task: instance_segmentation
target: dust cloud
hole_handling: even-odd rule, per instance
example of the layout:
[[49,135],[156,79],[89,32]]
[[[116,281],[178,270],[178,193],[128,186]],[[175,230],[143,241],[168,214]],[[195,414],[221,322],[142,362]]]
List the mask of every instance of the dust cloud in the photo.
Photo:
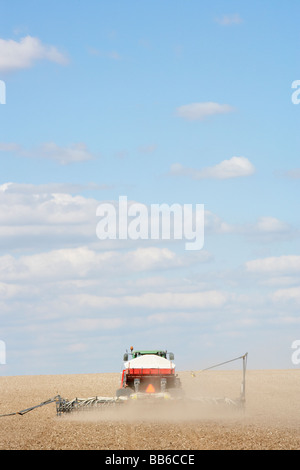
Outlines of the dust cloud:
[[297,399],[300,395],[300,373],[288,371],[249,371],[247,375],[245,394],[245,402],[241,404],[242,376],[239,371],[211,371],[202,373],[180,372],[180,376],[184,393],[183,398],[166,400],[151,399],[147,400],[131,400],[127,403],[76,412],[66,418],[73,421],[140,423],[138,422],[159,423],[193,423],[203,421],[221,423],[232,423],[266,425],[300,427],[300,403]]

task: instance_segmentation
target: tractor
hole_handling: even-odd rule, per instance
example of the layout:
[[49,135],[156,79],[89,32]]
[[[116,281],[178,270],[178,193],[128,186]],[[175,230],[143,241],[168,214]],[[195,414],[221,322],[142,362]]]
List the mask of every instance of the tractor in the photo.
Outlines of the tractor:
[[180,378],[175,373],[174,354],[161,350],[134,350],[131,346],[130,353],[126,352],[123,357],[124,365],[121,376],[120,388],[116,392],[116,397],[128,397],[134,394],[151,394],[151,396],[164,396],[165,394],[176,395],[177,399],[182,393]]

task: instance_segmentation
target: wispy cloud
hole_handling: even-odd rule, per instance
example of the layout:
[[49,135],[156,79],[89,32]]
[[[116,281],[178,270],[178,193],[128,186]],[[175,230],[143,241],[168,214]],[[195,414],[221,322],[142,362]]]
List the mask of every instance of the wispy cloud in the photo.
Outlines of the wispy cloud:
[[53,142],[46,142],[34,149],[26,150],[21,145],[14,143],[0,143],[0,152],[11,152],[23,157],[44,158],[56,161],[63,166],[74,162],[80,162],[94,159],[96,155],[89,151],[85,143],[81,142],[69,145],[70,146],[60,146]]
[[218,164],[208,167],[201,169],[189,168],[185,167],[180,164],[173,164],[170,171],[171,175],[186,176],[191,178],[195,180],[210,179],[225,179],[248,176],[254,174],[255,168],[251,162],[245,157],[237,157],[235,156],[227,160],[224,160]]
[[116,50],[106,51],[102,51],[98,49],[94,48],[89,48],[88,51],[89,54],[93,56],[101,57],[102,58],[106,58],[114,60],[121,60],[121,56]]
[[296,168],[283,172],[283,176],[292,179],[300,179],[300,168]]
[[224,15],[221,17],[216,19],[215,21],[221,25],[226,26],[230,26],[240,24],[244,21],[243,20],[240,16],[240,15],[236,13],[237,14],[228,14]]
[[214,102],[197,102],[186,105],[182,105],[176,109],[176,115],[186,120],[192,121],[199,120],[203,120],[208,117],[211,116],[230,113],[234,111],[233,107],[227,104],[221,104]]
[[14,194],[18,195],[20,199],[27,195],[32,195],[36,198],[41,195],[46,196],[44,195],[63,194],[69,194],[71,198],[72,195],[91,190],[104,190],[111,189],[110,185],[101,184],[93,183],[82,184],[78,183],[44,183],[36,185],[34,184],[8,182],[0,185],[0,194],[2,193],[9,192],[11,196]]
[[32,67],[34,63],[40,60],[46,60],[64,65],[68,62],[68,58],[54,46],[50,45],[46,45],[41,42],[39,38],[27,36],[19,40],[19,42],[11,39],[6,40],[4,39],[0,39],[0,72],[7,72]]
[[143,154],[151,154],[156,151],[157,147],[155,144],[148,144],[150,145],[140,146],[138,149],[139,152]]
[[66,147],[58,146],[55,142],[43,143],[37,150],[36,154],[44,158],[48,158],[52,160],[56,160],[60,164],[64,165],[75,162],[87,161],[93,159],[94,155],[89,151],[85,143],[80,142]]

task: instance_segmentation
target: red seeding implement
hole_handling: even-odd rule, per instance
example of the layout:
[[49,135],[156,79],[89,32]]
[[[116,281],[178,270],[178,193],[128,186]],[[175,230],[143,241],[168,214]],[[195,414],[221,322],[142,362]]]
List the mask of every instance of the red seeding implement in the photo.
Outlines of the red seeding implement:
[[[218,405],[224,405],[234,409],[243,410],[245,405],[245,384],[247,359],[248,353],[233,359],[202,369],[200,372],[215,368],[234,361],[242,360],[243,364],[243,370],[240,396],[236,399],[224,397],[220,398],[203,396],[191,398],[186,396],[184,392],[179,378],[175,371],[174,354],[161,350],[134,350],[131,346],[130,353],[126,352],[123,357],[124,365],[121,375],[120,387],[117,389],[114,397],[110,397],[96,396],[88,398],[75,398],[71,400],[65,399],[58,395],[37,405],[18,412],[11,413],[0,416],[23,415],[39,407],[52,403],[56,403],[56,409],[57,415],[85,409],[95,408],[99,408],[122,405],[142,400],[151,402],[168,400],[169,401],[179,401],[183,403],[189,402]],[[196,376],[193,372],[191,376]]]

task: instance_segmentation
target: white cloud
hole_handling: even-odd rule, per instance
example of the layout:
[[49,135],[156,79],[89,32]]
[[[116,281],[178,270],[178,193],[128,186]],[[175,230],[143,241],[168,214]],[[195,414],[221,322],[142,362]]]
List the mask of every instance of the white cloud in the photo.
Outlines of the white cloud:
[[0,218],[1,228],[8,226],[26,226],[43,225],[46,230],[48,226],[62,224],[64,225],[86,223],[93,218],[95,222],[95,213],[97,205],[97,201],[91,198],[87,198],[79,195],[73,195],[63,192],[49,192],[55,189],[68,189],[68,184],[66,187],[54,184],[50,184],[38,186],[30,185],[20,185],[12,183],[5,183],[0,186],[1,191],[0,208]]
[[54,46],[44,45],[38,38],[30,36],[26,36],[19,41],[0,39],[0,71],[3,72],[32,67],[35,62],[39,60],[46,60],[64,65],[68,62],[67,57]]
[[161,271],[167,269],[171,269],[190,266],[207,261],[207,256],[205,253],[198,256],[180,256],[168,249],[155,247],[139,248],[129,251],[120,252],[115,250],[99,252],[85,246],[55,250],[17,257],[10,255],[5,255],[0,257],[0,281],[7,282],[17,282],[24,281],[30,283],[37,280],[40,282],[49,281],[102,278],[113,273],[120,275],[156,270]]
[[[275,292],[272,296],[273,301],[276,302],[282,302],[286,304],[286,302],[293,302],[297,305],[300,305],[300,285],[296,287],[292,287],[284,289],[280,289]],[[297,318],[297,322],[300,323],[300,319],[298,314]]]
[[[192,255],[186,251],[181,258],[174,255],[174,246],[182,246],[181,241],[176,241],[172,238],[173,234],[171,226],[170,241],[155,240],[149,248],[150,240],[133,241],[129,240],[99,240],[96,231],[99,218],[96,214],[100,201],[95,198],[83,196],[84,190],[93,190],[104,191],[109,187],[104,184],[47,183],[38,185],[7,182],[0,185],[0,237],[2,250],[12,249],[16,252],[21,252],[24,248],[32,250],[35,246],[38,251],[50,251],[57,248],[72,248],[80,246],[90,247],[97,250],[107,250],[114,251],[124,248],[131,251],[130,257],[127,261],[132,268],[142,266],[146,269],[157,264],[160,268],[164,266],[183,267],[191,263],[190,257],[197,263],[210,262],[213,256],[204,249]],[[288,224],[276,218],[267,216],[261,217],[254,224],[237,224],[223,219],[213,212],[205,210],[204,217],[204,236],[229,234],[238,235],[251,242],[273,242],[279,239],[289,239],[299,236],[299,232]],[[115,205],[117,212],[118,202],[101,200],[101,203],[108,202]],[[162,248],[162,242],[166,251],[157,250]],[[129,208],[132,201],[128,201]],[[148,250],[142,251],[143,247]]]
[[205,232],[219,234],[223,234],[232,233],[236,231],[236,227],[233,225],[229,224],[223,220],[217,215],[213,213],[210,211],[205,211]]
[[[248,261],[246,272],[237,274],[229,270],[225,273],[216,269],[217,258],[204,270],[204,263],[212,259],[204,250],[195,254],[180,252],[164,244],[148,245],[124,244],[121,249],[114,242],[108,247],[99,243],[95,232],[97,220],[96,211],[99,201],[76,194],[77,188],[73,187],[74,195],[64,192],[69,186],[52,184],[30,185],[10,183],[0,185],[0,231],[2,251],[8,239],[13,249],[9,251],[5,250],[0,257],[0,315],[7,332],[12,324],[16,325],[18,335],[28,344],[43,336],[50,324],[52,338],[65,335],[59,350],[74,346],[74,354],[84,344],[89,344],[90,332],[95,340],[108,331],[123,335],[127,325],[131,326],[130,333],[145,340],[150,329],[156,334],[160,332],[162,324],[171,325],[170,341],[185,328],[195,340],[197,333],[195,324],[224,332],[234,329],[238,333],[250,335],[253,324],[267,325],[271,314],[276,321],[283,323],[289,314],[290,321],[295,323],[300,271],[300,256],[270,258]],[[231,226],[210,211],[205,213],[206,232],[221,235],[230,233],[245,235],[245,226]],[[277,218],[260,218],[254,228],[264,233],[285,228]],[[270,278],[279,280],[264,286],[267,296],[254,289]],[[281,317],[282,303],[287,301],[290,309],[287,316]]]
[[[96,199],[86,197],[76,194],[79,190],[83,190],[85,186],[62,185],[52,184],[38,185],[5,183],[0,186],[0,228],[1,250],[11,249],[20,251],[25,248],[40,250],[47,247],[48,251],[55,246],[72,246],[89,243],[96,240],[96,209],[99,203]],[[68,190],[75,190],[75,195],[64,192]]]
[[206,117],[221,114],[226,114],[234,111],[234,108],[232,106],[225,104],[221,104],[213,102],[202,102],[198,103],[193,103],[186,105],[181,106],[176,109],[176,115],[190,121],[199,120],[204,120]]
[[269,233],[281,233],[286,232],[290,230],[290,226],[286,223],[274,217],[268,216],[264,216],[259,218],[255,227],[255,228],[258,232]]
[[86,308],[92,308],[104,310],[110,308],[114,308],[118,307],[134,309],[152,309],[166,310],[173,309],[177,310],[186,309],[190,310],[199,309],[218,308],[225,305],[229,297],[227,294],[220,291],[213,290],[203,292],[187,293],[165,292],[161,293],[155,292],[150,292],[139,295],[133,295],[117,296],[111,297],[98,295],[80,294],[68,298],[68,301]]
[[254,223],[236,224],[230,228],[233,233],[239,234],[245,237],[249,241],[253,242],[265,243],[263,244],[270,243],[274,244],[279,241],[290,240],[299,237],[299,230],[288,223],[277,218],[272,216],[261,216]]
[[291,273],[300,272],[300,256],[296,255],[284,255],[282,256],[265,258],[248,261],[246,264],[246,269],[248,272],[263,273],[270,273],[274,274]]
[[245,157],[237,157],[235,156],[227,160],[224,160],[218,164],[211,167],[207,167],[202,169],[187,168],[179,164],[172,164],[170,172],[172,175],[187,176],[195,180],[208,179],[225,179],[248,176],[254,174],[255,168],[251,162]]
[[[80,331],[80,332],[101,330],[114,330],[126,325],[126,320],[116,317],[111,317],[107,318],[90,318],[74,319],[71,325],[66,323],[66,327],[70,331]],[[72,345],[69,350],[73,352],[81,352],[83,349],[83,345],[79,344],[80,345]]]

